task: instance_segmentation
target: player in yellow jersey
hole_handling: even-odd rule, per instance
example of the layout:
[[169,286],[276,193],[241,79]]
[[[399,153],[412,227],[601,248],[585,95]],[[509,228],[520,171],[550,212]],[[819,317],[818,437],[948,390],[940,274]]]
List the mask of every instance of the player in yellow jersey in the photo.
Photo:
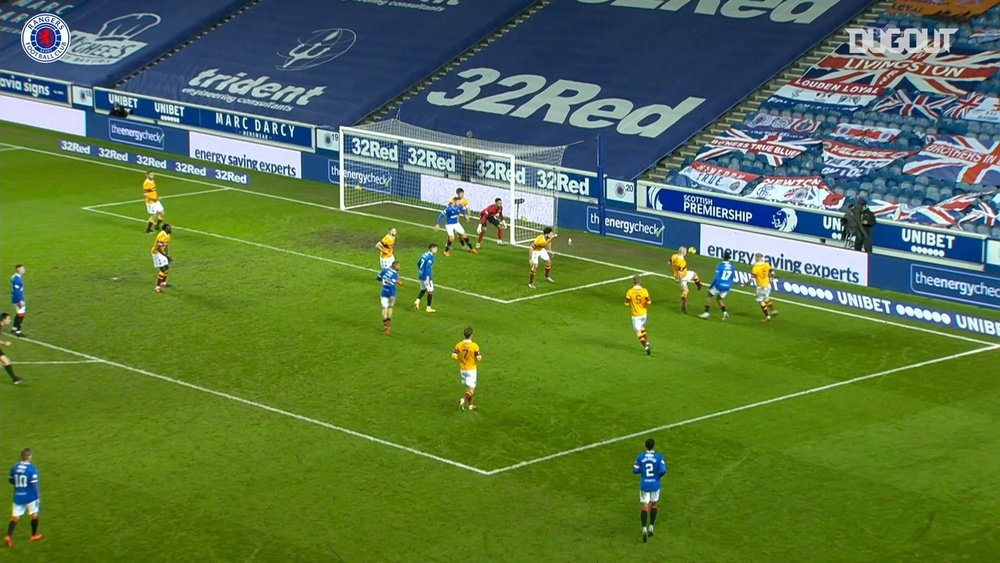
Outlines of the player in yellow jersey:
[[169,245],[171,240],[172,228],[169,224],[163,224],[161,231],[157,233],[154,244],[151,250],[154,267],[158,269],[157,279],[155,291],[159,293],[166,287],[171,259],[169,255]]
[[155,180],[155,173],[152,171],[147,171],[143,186],[143,190],[147,212],[149,216],[147,222],[146,234],[153,232],[155,223],[155,229],[159,231],[164,219],[164,209],[158,195]]
[[472,341],[473,327],[467,327],[464,331],[464,339],[456,344],[451,355],[452,359],[459,362],[461,378],[466,390],[459,403],[461,410],[474,410],[473,398],[477,382],[477,363],[483,360],[478,344]]
[[647,355],[651,355],[651,348],[646,330],[647,314],[648,308],[651,303],[651,299],[648,290],[641,285],[641,279],[639,273],[633,276],[633,286],[627,292],[625,298],[625,305],[630,307],[633,328],[637,336]]
[[394,247],[396,243],[396,238],[397,232],[396,228],[390,228],[388,232],[375,246],[380,251],[380,269],[390,268],[396,260],[394,257]]
[[456,188],[456,195],[451,197],[449,201],[454,204],[463,208],[463,213],[461,216],[464,222],[469,219],[468,211],[470,207],[469,201],[465,195],[465,192],[463,188]]
[[551,227],[545,227],[542,234],[537,236],[530,249],[529,257],[530,273],[528,286],[533,289],[536,289],[535,280],[539,261],[544,262],[544,275],[546,282],[555,283],[551,276],[551,257],[554,253],[551,248],[552,240],[557,236]]
[[775,277],[773,269],[762,253],[756,253],[754,257],[754,263],[751,270],[756,286],[756,290],[755,299],[761,308],[764,318],[761,322],[767,322],[771,320],[773,316],[777,315],[778,311],[773,308],[773,302],[770,298],[771,288],[771,279]]
[[681,246],[675,254],[671,257],[670,261],[673,271],[673,275],[675,280],[680,286],[682,290],[680,300],[680,308],[683,313],[687,313],[686,307],[689,290],[688,286],[689,282],[693,282],[699,292],[702,288],[701,282],[696,272],[689,270],[687,266],[686,257],[689,249],[685,246]]

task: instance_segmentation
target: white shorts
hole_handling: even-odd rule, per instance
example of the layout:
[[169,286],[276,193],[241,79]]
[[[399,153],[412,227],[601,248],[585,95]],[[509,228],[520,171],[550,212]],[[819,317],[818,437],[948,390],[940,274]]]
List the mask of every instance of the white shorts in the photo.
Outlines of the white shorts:
[[755,300],[758,302],[763,302],[768,300],[771,292],[771,288],[769,284],[768,286],[761,287],[759,285],[756,289]]
[[15,313],[19,315],[21,315],[26,314],[27,310],[26,301],[24,307],[20,307],[15,304],[14,305]]
[[477,370],[460,370],[461,379],[463,383],[467,388],[474,389],[476,388],[477,380]]
[[152,253],[152,258],[154,267],[159,268],[165,267],[169,265],[169,260],[165,255],[158,253]]
[[708,291],[709,295],[718,297],[720,299],[725,299],[728,294],[728,290],[724,291],[720,291],[713,287],[710,287]]
[[39,514],[40,506],[40,500],[36,500],[24,505],[14,503],[12,506],[12,516],[19,518],[23,516],[26,512],[33,516]]
[[390,257],[386,258],[384,257],[380,257],[380,265],[382,269],[386,269],[391,267],[394,262],[396,261],[395,257]]
[[432,279],[428,278],[420,281],[421,287],[429,293],[434,293],[434,287]]
[[693,280],[696,274],[693,270],[688,270],[686,274],[680,279],[675,278],[675,281],[683,287],[686,287],[687,283]]
[[647,321],[647,315],[640,316],[631,316],[632,324],[635,332],[640,332],[644,327]]
[[381,307],[386,308],[393,307],[396,301],[396,296],[386,297],[380,297]]
[[459,222],[454,224],[446,224],[445,228],[448,237],[451,238],[455,237],[457,233],[457,235],[465,235],[465,231],[463,226]]
[[660,489],[655,491],[640,491],[640,503],[645,504],[658,503],[660,495]]
[[541,250],[532,250],[530,256],[530,264],[533,266],[537,266],[539,261],[540,260],[544,262],[550,262],[550,257],[548,252],[545,248]]
[[146,203],[147,212],[149,215],[153,215],[164,214],[164,209],[162,203],[159,201],[152,203]]

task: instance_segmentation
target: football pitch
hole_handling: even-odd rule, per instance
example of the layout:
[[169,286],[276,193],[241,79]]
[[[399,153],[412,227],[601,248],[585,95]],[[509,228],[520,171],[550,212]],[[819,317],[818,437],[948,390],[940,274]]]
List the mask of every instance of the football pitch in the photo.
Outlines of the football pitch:
[[[0,386],[0,462],[13,465],[21,448],[32,447],[41,476],[43,541],[30,543],[24,521],[4,559],[36,561],[988,561],[1000,553],[1000,341],[776,297],[780,316],[764,325],[750,292],[729,295],[730,321],[697,319],[705,294],[692,291],[689,316],[680,313],[665,250],[565,231],[556,241],[552,283],[528,289],[527,249],[485,241],[480,254],[437,254],[435,314],[414,310],[416,261],[429,242],[445,243],[433,213],[386,204],[347,214],[336,209],[337,187],[256,174],[248,187],[159,173],[157,183],[173,233],[170,287],[156,295],[139,168],[60,152],[55,135],[0,126],[0,267],[26,264],[27,337],[4,348],[26,383]],[[656,533],[647,545],[640,541],[638,479],[630,468],[646,437],[654,437],[669,463]],[[376,241],[395,226],[403,278],[390,337],[381,331]],[[449,352],[470,324],[483,351],[474,413],[457,409],[463,389]],[[648,326],[654,354],[646,357],[632,331],[623,294],[640,271],[653,299]],[[715,262],[696,256],[692,268],[709,278]],[[993,317],[991,311],[936,304]]]

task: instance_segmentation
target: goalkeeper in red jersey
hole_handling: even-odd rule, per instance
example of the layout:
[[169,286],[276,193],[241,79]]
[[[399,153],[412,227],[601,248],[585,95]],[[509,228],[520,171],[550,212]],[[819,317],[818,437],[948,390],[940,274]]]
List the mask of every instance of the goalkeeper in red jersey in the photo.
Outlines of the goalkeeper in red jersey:
[[503,213],[503,203],[501,198],[496,198],[495,203],[487,207],[480,212],[480,216],[479,223],[477,227],[478,239],[475,248],[479,248],[486,235],[486,227],[487,223],[491,224],[497,228],[497,242],[500,246],[504,244],[503,239],[505,230],[507,226],[506,222],[506,218]]

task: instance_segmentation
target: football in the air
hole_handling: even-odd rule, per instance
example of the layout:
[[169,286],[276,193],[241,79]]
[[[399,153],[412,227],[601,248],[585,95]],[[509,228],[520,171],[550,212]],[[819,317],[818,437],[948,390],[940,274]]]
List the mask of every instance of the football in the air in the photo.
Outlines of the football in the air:
[[692,254],[697,254],[697,249],[694,247],[689,247],[688,249],[688,253],[694,255]]

